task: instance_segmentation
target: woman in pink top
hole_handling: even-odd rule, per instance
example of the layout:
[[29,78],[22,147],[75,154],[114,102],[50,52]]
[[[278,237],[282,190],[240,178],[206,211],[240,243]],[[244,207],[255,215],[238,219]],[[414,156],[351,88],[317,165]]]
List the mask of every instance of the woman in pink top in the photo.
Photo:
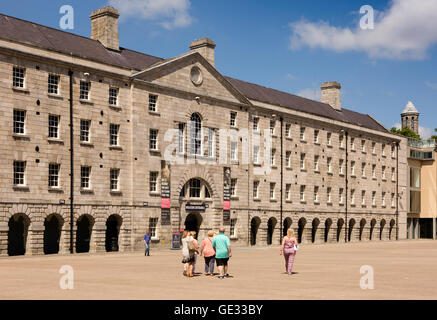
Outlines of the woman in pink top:
[[215,258],[215,251],[213,247],[212,246],[214,234],[213,230],[208,232],[208,237],[203,240],[200,250],[200,255],[204,254],[203,255],[205,260],[205,274],[206,276],[211,275],[213,275],[214,270]]

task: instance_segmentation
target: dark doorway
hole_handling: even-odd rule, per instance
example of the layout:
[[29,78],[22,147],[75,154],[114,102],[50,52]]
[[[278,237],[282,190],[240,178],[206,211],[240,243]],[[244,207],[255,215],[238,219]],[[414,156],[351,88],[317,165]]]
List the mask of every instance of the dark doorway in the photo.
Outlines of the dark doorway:
[[82,215],[77,222],[76,243],[76,252],[79,253],[89,252],[90,248],[90,246],[91,230],[92,226],[90,218],[86,215]]
[[353,241],[353,236],[354,228],[356,221],[355,223],[355,219],[350,219],[349,223],[348,238],[349,243],[352,239]]
[[419,229],[420,235],[419,233],[419,238],[426,239],[432,239],[433,237],[433,219],[431,218],[422,218],[420,219],[419,220]]
[[312,235],[311,239],[312,243],[316,242],[317,233],[319,224],[320,224],[320,220],[318,218],[314,218],[316,219],[313,219],[312,224]]
[[304,236],[304,232],[306,223],[306,219],[304,218],[300,218],[298,222],[298,242],[301,243],[302,243]]
[[195,236],[196,240],[199,234],[199,231],[201,223],[201,218],[199,214],[195,213],[191,213],[186,217],[185,222],[185,230],[191,231],[195,231],[196,233],[196,238]]
[[325,242],[329,242],[329,233],[332,223],[332,221],[329,217],[325,222],[325,227],[324,240]]
[[340,240],[342,233],[344,222],[344,220],[343,219],[339,219],[337,222],[337,242],[340,242]]
[[57,254],[59,251],[59,244],[61,232],[61,225],[58,218],[54,215],[50,215],[45,219],[44,224],[45,227],[44,232],[44,254]]
[[363,217],[363,219],[361,219],[360,224],[360,228],[359,239],[360,241],[363,240],[363,235],[366,223],[366,221]]
[[107,219],[106,224],[105,246],[107,252],[115,252],[119,251],[119,233],[121,225],[121,217],[117,215],[112,215]]
[[385,219],[382,219],[380,223],[380,240],[383,240],[383,236],[384,228],[386,223]]
[[393,231],[395,224],[395,220],[391,220],[390,222],[389,237],[390,240],[394,240],[392,239],[393,237]]
[[369,240],[372,240],[373,238],[373,234],[376,223],[376,221],[377,220],[373,219],[371,221],[370,227]]
[[286,236],[289,228],[290,228],[292,224],[292,220],[290,218],[286,218],[284,221],[283,230],[283,236]]
[[27,234],[29,223],[28,219],[22,215],[17,214],[9,219],[8,227],[9,225],[8,238],[8,255],[11,256],[24,255],[26,251],[26,242]]
[[275,218],[270,218],[268,221],[268,228],[267,239],[267,243],[268,245],[272,245],[273,241],[273,237],[275,228],[277,221]]
[[251,219],[251,226],[250,230],[251,238],[250,236],[251,241],[250,242],[252,246],[255,245],[256,245],[257,235],[258,230],[261,222],[259,218],[257,217],[255,217]]

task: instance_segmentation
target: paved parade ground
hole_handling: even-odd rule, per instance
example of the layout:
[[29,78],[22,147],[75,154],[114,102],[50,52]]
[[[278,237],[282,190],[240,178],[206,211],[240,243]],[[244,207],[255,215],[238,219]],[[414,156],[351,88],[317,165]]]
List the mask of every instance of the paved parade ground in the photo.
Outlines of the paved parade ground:
[[[0,299],[202,299],[407,299],[437,299],[437,241],[428,240],[359,243],[316,245],[303,245],[297,255],[292,276],[285,274],[283,257],[279,255],[279,247],[259,248],[234,248],[229,271],[233,278],[223,279],[201,275],[190,279],[182,275],[183,268],[180,251],[163,250],[152,250],[152,256],[145,258],[141,252],[66,256],[33,256],[0,258]],[[364,290],[360,288],[360,268],[364,265],[372,266],[374,274],[374,289]],[[74,273],[74,290],[64,290],[60,288],[60,280],[63,275],[58,272],[63,265],[72,266]],[[203,272],[204,265],[202,256],[196,267],[196,272]]]

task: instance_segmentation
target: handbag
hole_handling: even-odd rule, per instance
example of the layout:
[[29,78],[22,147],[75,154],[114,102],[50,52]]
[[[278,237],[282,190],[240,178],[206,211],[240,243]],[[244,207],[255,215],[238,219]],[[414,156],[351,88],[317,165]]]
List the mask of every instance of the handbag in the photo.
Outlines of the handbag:
[[299,246],[295,244],[294,245],[294,251],[298,251],[299,250]]
[[187,242],[187,244],[189,251],[193,251],[195,250],[193,242],[193,240],[191,240]]

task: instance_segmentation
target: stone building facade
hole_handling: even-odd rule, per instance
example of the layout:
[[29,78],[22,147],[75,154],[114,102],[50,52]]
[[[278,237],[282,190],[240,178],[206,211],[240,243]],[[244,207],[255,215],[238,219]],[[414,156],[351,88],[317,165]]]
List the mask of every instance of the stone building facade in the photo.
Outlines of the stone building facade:
[[293,228],[302,242],[309,243],[402,239],[406,237],[407,144],[405,138],[392,134],[370,116],[341,108],[340,84],[333,82],[322,85],[322,103],[224,76],[215,67],[214,42],[206,38],[191,43],[189,52],[166,60],[122,48],[118,44],[118,11],[105,7],[92,13],[92,40],[11,17],[0,15],[0,209],[0,255],[39,254],[78,252],[124,251],[142,248],[144,231],[151,230],[155,246],[171,247],[172,234],[183,228],[198,231],[199,238],[224,225],[234,245],[276,245],[287,228]]

